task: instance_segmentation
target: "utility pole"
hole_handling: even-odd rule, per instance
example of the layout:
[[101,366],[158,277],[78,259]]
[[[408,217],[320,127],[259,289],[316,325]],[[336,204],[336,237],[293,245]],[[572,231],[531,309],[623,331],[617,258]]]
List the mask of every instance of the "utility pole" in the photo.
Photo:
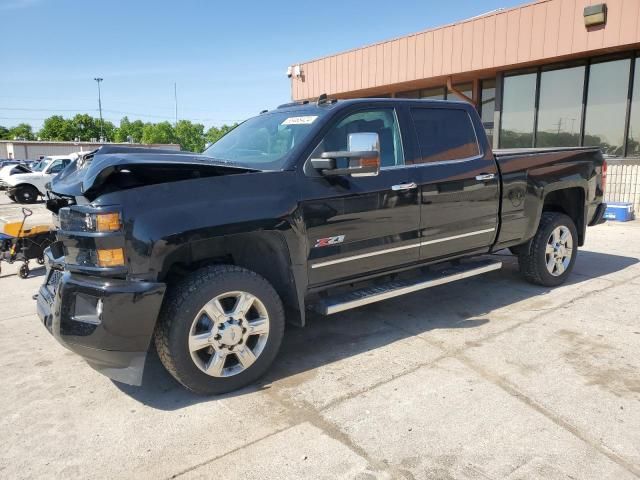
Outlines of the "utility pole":
[[174,91],[175,111],[175,127],[177,127],[178,117],[178,110],[177,91],[177,84],[178,83],[174,82]]
[[97,77],[93,79],[97,82],[98,88],[98,100],[99,104],[100,126],[100,138],[103,139],[103,118],[102,114],[101,97],[100,83],[103,81],[103,78]]

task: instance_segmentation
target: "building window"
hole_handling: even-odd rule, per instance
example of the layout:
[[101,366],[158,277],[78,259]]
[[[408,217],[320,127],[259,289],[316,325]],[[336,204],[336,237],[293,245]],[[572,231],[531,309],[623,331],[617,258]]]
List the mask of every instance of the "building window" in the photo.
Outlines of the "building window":
[[407,98],[416,99],[420,98],[420,91],[418,90],[412,90],[414,91],[409,91],[396,93],[396,98]]
[[504,77],[503,100],[503,107],[500,134],[500,148],[533,147],[534,115],[536,91],[536,73],[527,74]]
[[635,59],[634,80],[632,95],[631,112],[627,145],[627,156],[638,157],[640,156],[640,57]]
[[591,64],[590,71],[585,123],[584,140],[584,146],[600,146],[604,155],[615,156],[623,156],[625,122],[631,59],[622,59],[613,61]]
[[[454,85],[454,88],[461,92],[469,98],[473,98],[473,87],[471,83],[462,84]],[[463,101],[467,101],[467,100],[457,95],[453,92],[448,92],[447,100],[452,100],[456,101],[460,100]]]
[[481,84],[481,90],[480,113],[482,122],[487,134],[488,140],[490,145],[493,145],[494,120],[496,87],[495,79],[490,79],[488,80],[483,80]]
[[420,98],[426,99],[439,100],[446,100],[446,91],[444,87],[435,87],[437,88],[424,89],[420,91]]
[[580,142],[580,137],[585,66],[545,71],[541,72],[538,118],[536,140],[536,147],[561,147],[578,146]]
[[396,93],[396,98],[428,99],[435,100],[446,100],[446,92],[444,87],[437,87],[431,88],[418,90],[408,91]]

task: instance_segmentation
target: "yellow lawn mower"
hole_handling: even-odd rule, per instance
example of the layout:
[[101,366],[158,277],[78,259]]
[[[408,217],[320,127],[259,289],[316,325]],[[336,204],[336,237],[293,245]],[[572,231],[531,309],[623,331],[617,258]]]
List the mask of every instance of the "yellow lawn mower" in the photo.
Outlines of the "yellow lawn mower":
[[23,215],[22,219],[0,218],[0,270],[2,261],[9,263],[24,262],[19,271],[20,278],[27,278],[30,272],[29,265],[29,260],[35,259],[39,265],[44,265],[44,249],[55,241],[55,229],[51,220],[41,219],[37,221],[28,221],[33,214],[32,210],[23,207],[22,211]]

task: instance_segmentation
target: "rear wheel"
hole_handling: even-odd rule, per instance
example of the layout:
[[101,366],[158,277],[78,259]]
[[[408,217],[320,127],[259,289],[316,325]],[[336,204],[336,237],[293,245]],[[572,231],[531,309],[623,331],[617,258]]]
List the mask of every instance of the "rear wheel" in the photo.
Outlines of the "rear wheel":
[[38,198],[39,194],[38,190],[34,186],[30,185],[21,185],[16,188],[15,195],[16,201],[19,203],[23,203],[28,204],[36,202]]
[[165,368],[184,386],[198,394],[219,394],[235,390],[253,382],[266,372],[278,352],[284,331],[284,310],[279,297],[271,285],[262,277],[251,271],[236,266],[224,265],[203,268],[192,274],[169,292],[161,313],[155,337],[156,349]]
[[537,232],[533,239],[529,250],[523,249],[519,252],[518,258],[521,272],[527,281],[532,283],[545,286],[556,286],[564,283],[572,270],[577,256],[577,230],[572,219],[565,214],[554,212],[543,212]]

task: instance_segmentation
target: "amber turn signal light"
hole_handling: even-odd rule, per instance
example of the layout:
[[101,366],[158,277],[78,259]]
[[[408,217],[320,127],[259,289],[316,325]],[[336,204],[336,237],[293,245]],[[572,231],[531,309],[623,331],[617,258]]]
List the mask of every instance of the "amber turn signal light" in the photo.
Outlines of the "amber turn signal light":
[[112,213],[105,213],[97,214],[95,218],[96,220],[96,232],[111,232],[120,230],[121,227],[120,214],[116,212]]
[[122,248],[117,248],[115,249],[105,249],[97,250],[98,266],[103,267],[107,267],[124,266],[124,252]]

